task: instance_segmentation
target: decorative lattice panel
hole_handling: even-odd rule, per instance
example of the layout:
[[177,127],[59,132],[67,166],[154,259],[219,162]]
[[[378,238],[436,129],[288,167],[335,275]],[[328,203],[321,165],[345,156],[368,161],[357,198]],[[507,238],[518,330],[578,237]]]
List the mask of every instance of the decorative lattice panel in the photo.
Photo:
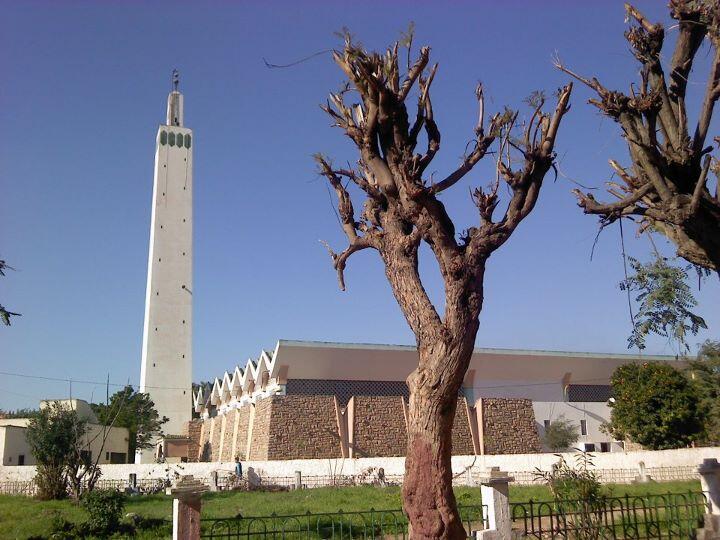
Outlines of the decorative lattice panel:
[[402,396],[408,399],[409,393],[406,383],[402,381],[370,381],[336,380],[298,379],[289,379],[286,385],[286,395],[334,395],[342,405],[347,404],[351,396]]
[[605,402],[609,400],[611,396],[611,385],[594,385],[572,384],[568,386],[568,401],[573,402]]

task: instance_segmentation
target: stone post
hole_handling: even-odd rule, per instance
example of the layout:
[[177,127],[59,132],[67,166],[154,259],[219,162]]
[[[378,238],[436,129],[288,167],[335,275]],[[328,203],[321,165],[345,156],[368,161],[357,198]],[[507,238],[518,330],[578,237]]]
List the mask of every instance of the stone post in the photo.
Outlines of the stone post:
[[302,489],[302,475],[301,471],[295,471],[295,489],[298,490]]
[[698,540],[716,540],[720,539],[720,464],[716,458],[709,458],[704,460],[697,470],[700,475],[701,484],[701,488],[707,500],[708,506],[708,512],[704,517],[704,528],[698,529],[697,534]]
[[706,498],[709,505],[709,513],[713,515],[720,515],[720,464],[716,458],[706,458],[698,468],[698,473],[700,474],[701,488]]
[[639,474],[635,477],[634,482],[637,483],[647,483],[652,480],[651,476],[647,474],[647,470],[644,462],[640,461],[638,464]]
[[493,467],[480,479],[482,504],[487,507],[487,530],[478,531],[476,538],[484,540],[510,540],[512,533],[512,522],[509,503],[509,482],[515,480],[504,471],[500,471],[499,467]]
[[166,493],[173,496],[173,540],[199,540],[200,536],[201,496],[203,492],[208,491],[208,486],[197,480],[191,475],[187,476],[183,476],[179,482],[174,486],[166,489]]
[[210,476],[210,491],[217,491],[219,490],[218,479],[218,472],[216,471],[211,471]]
[[128,485],[129,489],[133,492],[137,490],[137,474],[135,473],[130,473],[128,477]]

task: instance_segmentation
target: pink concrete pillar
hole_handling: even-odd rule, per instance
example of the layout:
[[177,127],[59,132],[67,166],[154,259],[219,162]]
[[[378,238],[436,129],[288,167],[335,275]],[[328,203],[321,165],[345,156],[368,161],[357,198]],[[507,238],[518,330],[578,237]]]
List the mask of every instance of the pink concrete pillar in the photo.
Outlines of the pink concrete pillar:
[[199,540],[200,536],[201,498],[203,492],[208,491],[208,486],[197,480],[191,475],[187,476],[183,476],[176,485],[166,490],[166,493],[174,496],[173,505],[173,540]]

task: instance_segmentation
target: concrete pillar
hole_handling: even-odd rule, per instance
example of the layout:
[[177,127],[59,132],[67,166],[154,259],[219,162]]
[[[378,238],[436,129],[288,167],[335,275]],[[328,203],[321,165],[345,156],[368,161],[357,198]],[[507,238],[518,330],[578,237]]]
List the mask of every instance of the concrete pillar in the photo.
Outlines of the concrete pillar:
[[218,472],[216,471],[211,471],[210,476],[211,480],[210,485],[210,491],[217,491],[219,490],[218,479]]
[[301,471],[295,471],[295,489],[298,490],[302,489],[302,475]]
[[639,473],[635,478],[635,483],[647,483],[652,480],[651,476],[647,474],[647,470],[644,462],[640,461],[638,465]]
[[481,480],[481,490],[482,504],[487,507],[488,526],[486,530],[478,531],[476,537],[485,540],[510,540],[512,533],[512,522],[509,503],[509,483],[515,479],[509,476],[507,472],[499,470],[499,467],[492,467]]
[[706,458],[697,470],[700,475],[701,487],[709,505],[710,514],[715,515],[720,515],[720,464],[716,458]]
[[208,490],[208,487],[198,480],[195,480],[193,476],[183,476],[179,482],[173,487],[167,488],[166,493],[173,496],[173,540],[199,540],[200,534],[201,500],[202,493]]

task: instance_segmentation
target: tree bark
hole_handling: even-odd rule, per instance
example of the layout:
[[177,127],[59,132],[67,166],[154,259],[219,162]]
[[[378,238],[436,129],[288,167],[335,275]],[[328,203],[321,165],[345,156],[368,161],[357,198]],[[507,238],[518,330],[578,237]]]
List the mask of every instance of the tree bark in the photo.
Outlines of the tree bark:
[[408,442],[403,489],[404,508],[410,523],[410,537],[414,539],[461,539],[467,536],[457,506],[452,487],[452,432],[462,380],[469,364],[478,327],[469,320],[470,324],[461,334],[461,343],[459,347],[448,347],[443,344],[419,348],[420,361],[419,366],[408,379],[410,394],[408,425]]

